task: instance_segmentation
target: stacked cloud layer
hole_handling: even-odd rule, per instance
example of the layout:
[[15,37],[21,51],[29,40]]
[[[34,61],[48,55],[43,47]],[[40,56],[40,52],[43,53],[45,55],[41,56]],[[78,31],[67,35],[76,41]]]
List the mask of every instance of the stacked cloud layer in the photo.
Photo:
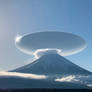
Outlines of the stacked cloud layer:
[[61,50],[61,53],[59,53],[63,56],[65,56],[77,53],[81,51],[86,47],[86,43],[85,40],[78,36],[70,33],[60,32],[37,32],[39,33],[27,34],[29,35],[20,36],[16,37],[15,43],[17,47],[18,48],[23,52],[29,54],[34,54],[36,50],[51,49],[56,49]]

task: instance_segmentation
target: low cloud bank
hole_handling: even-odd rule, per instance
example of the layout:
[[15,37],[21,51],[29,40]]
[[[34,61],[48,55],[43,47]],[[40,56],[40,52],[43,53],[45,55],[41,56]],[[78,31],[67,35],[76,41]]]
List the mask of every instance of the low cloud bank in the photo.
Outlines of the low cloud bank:
[[[64,76],[60,78],[56,78],[55,81],[60,82],[65,82],[76,83],[79,84],[77,83],[85,85],[92,88],[92,76],[91,75],[87,76],[77,75],[70,75],[68,76]],[[13,77],[20,78],[33,79],[46,79],[47,77],[47,76],[43,75],[29,74],[24,73],[10,72],[0,72],[0,78],[4,77],[3,78],[11,77],[9,78]],[[48,78],[49,77],[51,76],[48,76]],[[54,81],[54,80],[53,79],[53,81]]]
[[0,77],[18,77],[31,79],[45,79],[48,78],[44,75],[42,75],[30,74],[20,73],[14,72],[0,72]]
[[89,75],[89,76],[75,75],[70,75],[68,76],[63,76],[65,77],[55,79],[55,81],[60,82],[65,82],[78,83],[83,84],[89,87],[92,87],[92,76]]

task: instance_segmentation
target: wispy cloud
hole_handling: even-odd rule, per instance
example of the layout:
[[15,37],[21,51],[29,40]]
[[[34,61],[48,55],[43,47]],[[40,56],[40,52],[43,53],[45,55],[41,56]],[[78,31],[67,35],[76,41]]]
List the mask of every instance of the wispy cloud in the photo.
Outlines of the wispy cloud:
[[66,82],[77,83],[85,85],[89,87],[92,87],[92,76],[91,75],[87,76],[79,75],[70,75],[68,76],[63,76],[65,77],[55,79],[55,81],[60,82]]
[[92,84],[87,84],[88,87],[92,87]]
[[71,76],[68,76],[56,79],[55,81],[62,82],[68,82],[77,81],[79,80],[75,78],[77,77],[73,75],[69,75]]
[[0,77],[19,77],[23,78],[36,79],[45,79],[48,78],[44,75],[40,75],[32,74],[21,73],[13,72],[0,72]]

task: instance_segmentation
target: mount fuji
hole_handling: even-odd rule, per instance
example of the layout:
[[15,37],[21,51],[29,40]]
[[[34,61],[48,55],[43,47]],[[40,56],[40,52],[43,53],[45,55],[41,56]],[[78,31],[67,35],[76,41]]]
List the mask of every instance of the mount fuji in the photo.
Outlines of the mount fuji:
[[77,74],[84,75],[92,74],[92,73],[82,68],[77,65],[76,65],[70,61],[60,55],[56,53],[50,53],[46,54],[42,56],[41,57],[30,64],[24,66],[16,69],[10,72],[16,72],[25,73],[29,73],[43,75],[43,74],[48,76],[49,75],[54,75],[52,76],[57,75],[72,75],[76,74],[77,76]]
[[[68,60],[60,55],[56,53],[48,53],[44,55],[40,57],[40,58],[29,64],[13,70],[8,72],[6,76],[6,74],[0,75],[0,88],[7,89],[25,88],[58,88],[64,89],[73,88],[71,89],[79,88],[77,89],[86,88],[92,88],[92,72],[90,72],[82,68]],[[40,75],[40,79],[39,77]]]

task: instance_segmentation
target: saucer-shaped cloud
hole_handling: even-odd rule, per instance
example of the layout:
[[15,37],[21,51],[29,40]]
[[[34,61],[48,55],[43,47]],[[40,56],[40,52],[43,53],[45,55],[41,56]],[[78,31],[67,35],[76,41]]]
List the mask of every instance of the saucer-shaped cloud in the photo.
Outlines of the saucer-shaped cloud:
[[18,48],[23,52],[29,54],[33,54],[36,50],[43,49],[48,49],[46,48],[51,49],[57,49],[61,50],[61,53],[59,53],[63,56],[65,56],[77,53],[81,51],[86,47],[86,43],[85,40],[78,36],[70,33],[60,32],[39,32],[35,33],[22,36],[20,36],[16,37],[15,43],[17,47]]

